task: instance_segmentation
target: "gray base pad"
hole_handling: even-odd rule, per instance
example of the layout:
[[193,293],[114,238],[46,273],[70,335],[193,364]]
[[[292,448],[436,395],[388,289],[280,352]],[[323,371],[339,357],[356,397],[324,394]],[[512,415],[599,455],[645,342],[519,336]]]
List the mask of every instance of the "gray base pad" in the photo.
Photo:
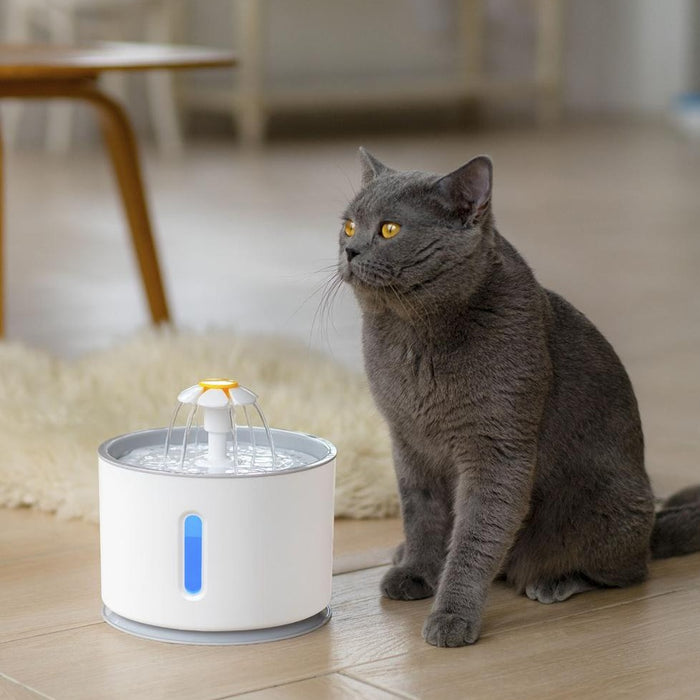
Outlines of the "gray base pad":
[[158,641],[183,644],[208,645],[235,645],[252,644],[285,639],[302,635],[319,628],[328,622],[331,617],[331,608],[327,607],[315,615],[300,621],[276,627],[261,629],[237,631],[190,631],[159,627],[130,620],[115,613],[104,605],[102,611],[104,620],[114,628],[142,638]]

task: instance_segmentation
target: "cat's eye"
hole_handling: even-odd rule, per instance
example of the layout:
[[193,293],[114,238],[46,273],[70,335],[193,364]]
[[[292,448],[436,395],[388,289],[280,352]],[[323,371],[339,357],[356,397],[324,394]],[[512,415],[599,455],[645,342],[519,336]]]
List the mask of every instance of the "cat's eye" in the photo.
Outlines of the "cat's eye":
[[392,238],[398,234],[401,228],[399,224],[392,222],[385,222],[381,228],[381,235],[386,239]]
[[344,222],[344,232],[346,236],[350,237],[354,236],[356,227],[355,222],[349,219]]

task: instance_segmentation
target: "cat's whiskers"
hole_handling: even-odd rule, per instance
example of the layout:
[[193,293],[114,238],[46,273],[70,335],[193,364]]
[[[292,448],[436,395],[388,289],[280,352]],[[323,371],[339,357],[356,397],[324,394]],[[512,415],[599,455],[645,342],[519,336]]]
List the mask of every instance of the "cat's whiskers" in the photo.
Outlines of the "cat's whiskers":
[[[337,263],[332,263],[317,270],[312,274],[324,274],[325,276],[321,282],[315,286],[313,290],[304,300],[301,306],[305,305],[313,297],[320,293],[323,293],[326,287],[331,283],[338,273],[338,268]],[[327,275],[330,271],[330,276]]]
[[[325,274],[325,276],[323,280],[313,288],[313,290],[303,300],[292,314],[292,318],[314,297],[319,294],[323,294],[326,288],[332,281],[334,275],[337,274],[337,263],[334,262],[316,270],[311,274],[316,275]],[[331,271],[334,273],[329,277],[326,274]],[[303,277],[307,277],[306,273]]]
[[336,298],[344,283],[336,268],[333,273],[320,287],[314,294],[321,292],[321,298],[314,314],[312,321],[310,332],[310,342],[312,342],[315,330],[321,328],[321,336],[330,350],[330,338],[328,332],[329,319],[332,323],[331,311]]
[[314,320],[311,326],[311,334],[317,327],[320,331],[321,335],[327,345],[331,345],[328,332],[328,323],[331,318],[331,312],[335,298],[341,286],[342,281],[336,272],[330,276],[325,285],[321,294],[321,299],[314,315]]

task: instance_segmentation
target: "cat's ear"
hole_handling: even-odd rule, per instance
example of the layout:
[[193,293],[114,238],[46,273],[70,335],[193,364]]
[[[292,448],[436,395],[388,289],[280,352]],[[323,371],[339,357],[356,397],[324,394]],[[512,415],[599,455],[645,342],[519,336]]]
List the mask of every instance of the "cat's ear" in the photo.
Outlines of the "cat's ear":
[[490,158],[486,156],[479,156],[472,159],[468,163],[451,173],[443,177],[438,181],[437,186],[440,192],[447,201],[451,209],[461,215],[465,223],[475,223],[481,220],[489,209],[491,201],[493,167]]
[[383,173],[392,171],[371,154],[363,147],[360,147],[359,150],[360,158],[362,169],[362,182],[363,186],[368,184],[371,181]]

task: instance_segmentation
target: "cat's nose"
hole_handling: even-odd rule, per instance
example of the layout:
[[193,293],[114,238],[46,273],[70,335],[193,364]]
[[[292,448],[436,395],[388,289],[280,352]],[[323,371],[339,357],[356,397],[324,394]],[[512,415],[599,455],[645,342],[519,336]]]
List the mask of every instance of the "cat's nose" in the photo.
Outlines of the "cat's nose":
[[345,250],[348,262],[349,262],[355,257],[359,254],[360,251],[356,249],[349,246],[345,248]]

